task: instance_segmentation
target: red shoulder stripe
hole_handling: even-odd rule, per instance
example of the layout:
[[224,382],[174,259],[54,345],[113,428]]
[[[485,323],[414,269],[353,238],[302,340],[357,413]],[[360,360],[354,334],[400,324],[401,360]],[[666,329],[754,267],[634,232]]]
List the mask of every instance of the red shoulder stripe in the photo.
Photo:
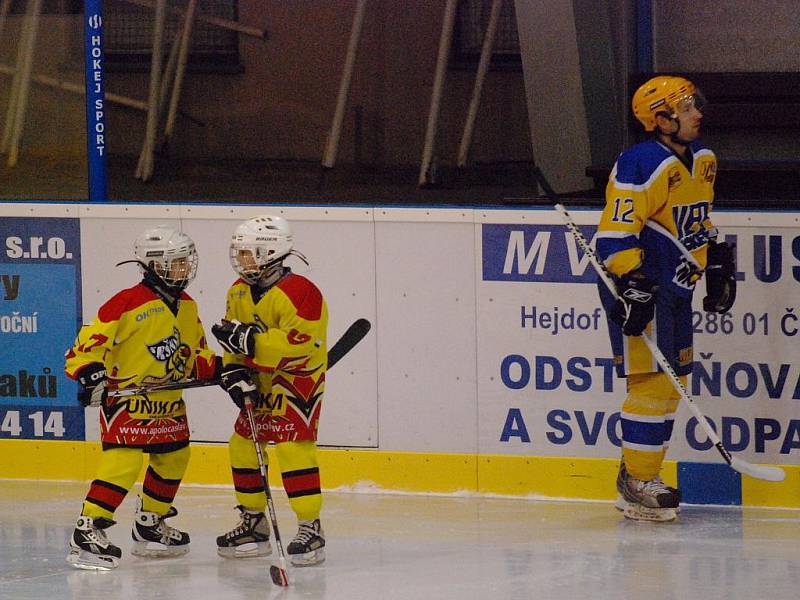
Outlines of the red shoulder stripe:
[[322,314],[323,298],[321,293],[317,287],[309,280],[304,277],[292,273],[282,279],[277,285],[288,297],[297,310],[298,316],[306,320],[313,321],[319,320]]
[[141,284],[137,284],[136,286],[120,291],[105,303],[98,311],[98,318],[103,322],[107,323],[119,320],[124,313],[134,309],[156,298],[155,294],[145,286]]

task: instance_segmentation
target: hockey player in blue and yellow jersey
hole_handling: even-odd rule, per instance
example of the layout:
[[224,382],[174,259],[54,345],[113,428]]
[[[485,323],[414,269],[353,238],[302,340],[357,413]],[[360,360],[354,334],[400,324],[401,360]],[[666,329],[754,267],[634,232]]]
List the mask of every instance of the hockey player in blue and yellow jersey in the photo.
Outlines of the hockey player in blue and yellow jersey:
[[71,539],[67,562],[80,569],[108,570],[117,567],[122,552],[106,538],[105,529],[114,524],[113,515],[140,474],[145,453],[149,458],[132,530],[134,555],[149,557],[174,556],[189,552],[189,535],[165,524],[165,519],[178,514],[172,504],[188,464],[190,431],[180,389],[120,398],[108,397],[108,387],[122,388],[190,379],[215,379],[220,361],[208,347],[196,303],[184,290],[195,277],[198,259],[194,243],[189,236],[170,227],[163,226],[145,230],[135,243],[135,261],[144,275],[141,282],[116,294],[103,304],[91,323],[80,330],[73,346],[66,352],[66,375],[82,384],[78,399],[83,405],[100,407],[102,452],[96,478],[91,484]]
[[611,343],[618,375],[627,377],[628,393],[621,410],[623,456],[617,483],[621,497],[617,504],[628,518],[657,521],[674,520],[680,500],[680,491],[663,483],[659,474],[669,443],[680,395],[653,358],[640,334],[646,330],[684,382],[693,365],[692,295],[697,282],[705,273],[708,293],[703,303],[705,310],[723,313],[729,310],[735,298],[736,286],[732,247],[717,241],[717,231],[711,220],[717,162],[715,155],[698,141],[702,114],[703,97],[691,81],[680,77],[660,76],[648,80],[634,94],[632,104],[634,115],[654,137],[622,152],[614,166],[606,190],[606,202],[596,236],[597,253],[615,278],[620,298],[616,302],[601,283],[600,296],[607,311]]

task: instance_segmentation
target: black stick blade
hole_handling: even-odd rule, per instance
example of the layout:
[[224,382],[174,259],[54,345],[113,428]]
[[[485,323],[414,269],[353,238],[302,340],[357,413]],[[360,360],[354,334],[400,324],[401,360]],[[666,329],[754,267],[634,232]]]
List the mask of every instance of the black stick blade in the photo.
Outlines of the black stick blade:
[[270,575],[272,580],[275,585],[282,587],[288,587],[289,584],[288,577],[285,570],[280,568],[276,565],[270,565]]
[[366,318],[359,318],[354,322],[328,352],[328,369],[330,369],[358,343],[364,338],[371,328],[371,324]]

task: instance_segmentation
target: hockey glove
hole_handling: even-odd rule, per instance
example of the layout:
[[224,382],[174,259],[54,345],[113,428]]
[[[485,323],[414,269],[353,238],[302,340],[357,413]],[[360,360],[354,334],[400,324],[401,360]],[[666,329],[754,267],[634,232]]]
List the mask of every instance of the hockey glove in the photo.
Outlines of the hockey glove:
[[707,294],[703,300],[703,309],[708,312],[724,313],[730,310],[734,303],[737,289],[735,260],[733,251],[734,247],[724,242],[717,243],[709,240],[706,274],[706,288]]
[[220,384],[223,389],[228,393],[233,401],[240,410],[244,409],[244,404],[245,398],[249,396],[254,405],[258,397],[258,394],[256,386],[252,379],[251,370],[241,365],[231,364],[226,366],[222,370]]
[[619,297],[609,312],[610,319],[619,325],[626,336],[640,336],[649,322],[654,318],[656,295],[658,287],[654,282],[638,271],[633,271],[622,276],[618,281],[618,286]]
[[78,399],[81,405],[85,407],[91,406],[94,407],[100,406],[107,395],[107,376],[105,366],[100,363],[92,363],[82,368],[78,374],[78,383],[82,386],[78,394]]
[[247,325],[235,320],[230,321],[223,319],[221,322],[212,326],[212,333],[227,352],[235,354],[243,354],[251,358],[255,356],[255,334],[261,332],[261,329],[254,325]]

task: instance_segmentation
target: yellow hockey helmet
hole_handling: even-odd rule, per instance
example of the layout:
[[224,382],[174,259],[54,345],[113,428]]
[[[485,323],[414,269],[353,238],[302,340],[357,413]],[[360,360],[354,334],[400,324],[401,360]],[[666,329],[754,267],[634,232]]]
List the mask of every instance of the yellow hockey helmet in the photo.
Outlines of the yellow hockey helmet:
[[632,99],[632,107],[634,115],[643,125],[646,131],[654,131],[656,127],[656,114],[661,113],[666,113],[674,118],[678,104],[682,101],[691,101],[700,109],[701,103],[695,85],[690,81],[684,78],[676,76],[657,76],[652,78],[638,88]]

